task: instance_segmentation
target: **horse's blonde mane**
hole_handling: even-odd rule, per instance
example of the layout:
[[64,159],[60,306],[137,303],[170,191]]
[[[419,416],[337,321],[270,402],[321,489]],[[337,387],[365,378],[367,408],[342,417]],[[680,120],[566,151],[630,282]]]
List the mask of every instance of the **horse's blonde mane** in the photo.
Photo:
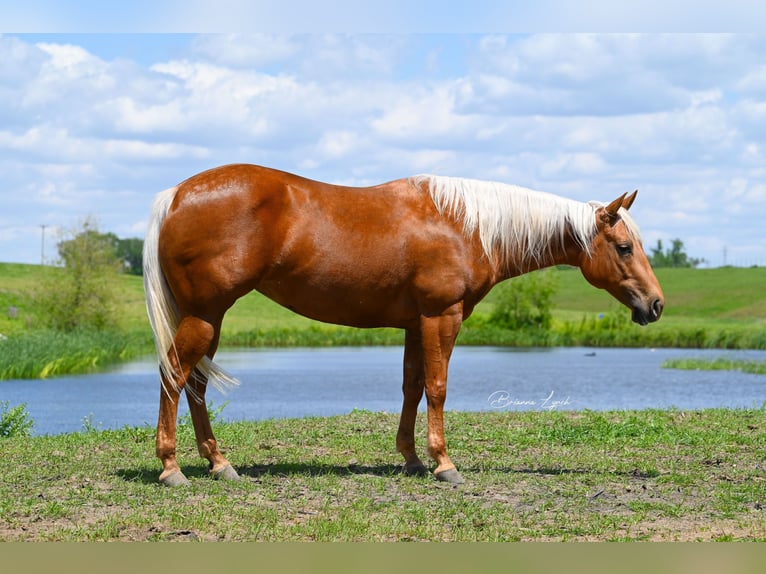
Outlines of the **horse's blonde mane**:
[[[563,246],[567,229],[571,232],[576,241],[586,253],[590,253],[590,243],[596,232],[595,211],[604,204],[594,201],[585,203],[547,193],[501,183],[432,175],[418,175],[410,179],[416,185],[427,183],[430,194],[440,214],[448,214],[462,222],[465,234],[471,235],[477,231],[485,254],[489,260],[502,266],[507,266],[514,263],[523,265],[547,259],[555,247]],[[637,226],[626,210],[621,208],[620,214],[630,234],[635,237],[639,236]],[[517,258],[512,261],[507,259],[513,253]]]

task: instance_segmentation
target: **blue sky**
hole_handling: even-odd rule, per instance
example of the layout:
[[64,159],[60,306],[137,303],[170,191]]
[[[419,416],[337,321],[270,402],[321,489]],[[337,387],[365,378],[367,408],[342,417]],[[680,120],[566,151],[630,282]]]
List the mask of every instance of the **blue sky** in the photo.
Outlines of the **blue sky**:
[[326,181],[363,185],[425,172],[503,181],[583,200],[610,200],[625,191],[640,189],[633,209],[647,248],[680,237],[693,257],[703,257],[713,266],[726,263],[766,265],[766,34],[646,34],[496,33],[485,16],[474,33],[445,31],[425,34],[382,26],[385,33],[354,32],[352,24],[300,33],[281,30],[241,34],[181,33],[80,33],[105,28],[97,20],[77,29],[46,24],[51,34],[18,23],[11,28],[35,33],[6,32],[0,38],[0,261],[40,263],[41,224],[47,225],[47,258],[55,257],[56,231],[71,228],[88,215],[97,218],[101,228],[122,237],[143,236],[153,194],[209,167],[240,160],[268,165]]

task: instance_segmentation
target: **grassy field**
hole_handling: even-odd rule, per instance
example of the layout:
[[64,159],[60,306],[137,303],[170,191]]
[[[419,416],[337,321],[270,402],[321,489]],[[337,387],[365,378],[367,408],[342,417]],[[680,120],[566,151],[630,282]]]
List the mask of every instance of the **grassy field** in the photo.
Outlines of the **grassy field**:
[[[0,540],[251,541],[506,541],[719,540],[766,541],[766,471],[764,464],[766,413],[760,410],[713,410],[705,411],[447,413],[446,426],[451,455],[468,482],[458,487],[442,484],[429,477],[408,477],[400,474],[400,457],[394,448],[397,416],[359,411],[339,417],[213,424],[221,444],[243,479],[235,484],[211,481],[203,461],[197,457],[190,427],[180,427],[179,461],[192,484],[187,489],[170,490],[156,483],[160,465],[153,456],[154,430],[146,428],[0,440],[4,465],[0,480]],[[418,438],[425,437],[424,422],[418,421]]]
[[[667,331],[694,328],[726,330],[733,329],[766,330],[766,268],[719,268],[715,269],[659,269],[656,273],[666,295],[666,310],[661,321],[644,329]],[[35,323],[38,319],[28,297],[39,278],[40,266],[0,263],[0,333],[6,334],[20,331]],[[294,314],[255,292],[238,301],[226,316],[224,324],[224,338],[258,329],[267,330],[274,329],[301,330],[319,324]],[[557,271],[560,286],[555,298],[555,320],[559,323],[579,320],[606,312],[613,312],[620,307],[609,295],[590,286],[576,269]],[[128,331],[148,331],[148,323],[146,319],[141,278],[125,275],[122,281],[119,296],[120,303],[119,326]],[[475,314],[480,317],[492,311],[493,292],[477,308]],[[18,319],[9,319],[7,311],[11,305],[18,307]],[[472,318],[465,325],[470,329]]]

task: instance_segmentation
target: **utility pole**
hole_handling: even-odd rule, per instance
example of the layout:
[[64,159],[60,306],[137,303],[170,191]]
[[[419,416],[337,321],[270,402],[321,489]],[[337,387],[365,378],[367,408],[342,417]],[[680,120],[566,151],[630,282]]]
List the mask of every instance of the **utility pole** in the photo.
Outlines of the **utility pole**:
[[42,233],[41,244],[41,265],[45,265],[45,229],[47,226],[46,224],[42,224],[40,225]]

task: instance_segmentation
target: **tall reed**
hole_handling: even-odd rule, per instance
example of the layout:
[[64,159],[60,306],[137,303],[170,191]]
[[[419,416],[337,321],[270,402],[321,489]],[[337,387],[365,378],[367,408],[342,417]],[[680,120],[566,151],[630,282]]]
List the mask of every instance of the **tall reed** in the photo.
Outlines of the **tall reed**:
[[285,327],[261,328],[231,333],[223,333],[221,339],[221,346],[228,347],[320,347],[401,345],[404,339],[402,331],[395,329],[362,329],[331,325],[312,324],[307,327]]
[[103,368],[111,364],[130,359],[150,351],[151,343],[146,336],[137,334],[128,334],[109,331],[98,331],[80,330],[66,333],[52,330],[26,332],[14,335],[0,341],[0,380],[17,379],[45,378],[63,374],[89,372]]

